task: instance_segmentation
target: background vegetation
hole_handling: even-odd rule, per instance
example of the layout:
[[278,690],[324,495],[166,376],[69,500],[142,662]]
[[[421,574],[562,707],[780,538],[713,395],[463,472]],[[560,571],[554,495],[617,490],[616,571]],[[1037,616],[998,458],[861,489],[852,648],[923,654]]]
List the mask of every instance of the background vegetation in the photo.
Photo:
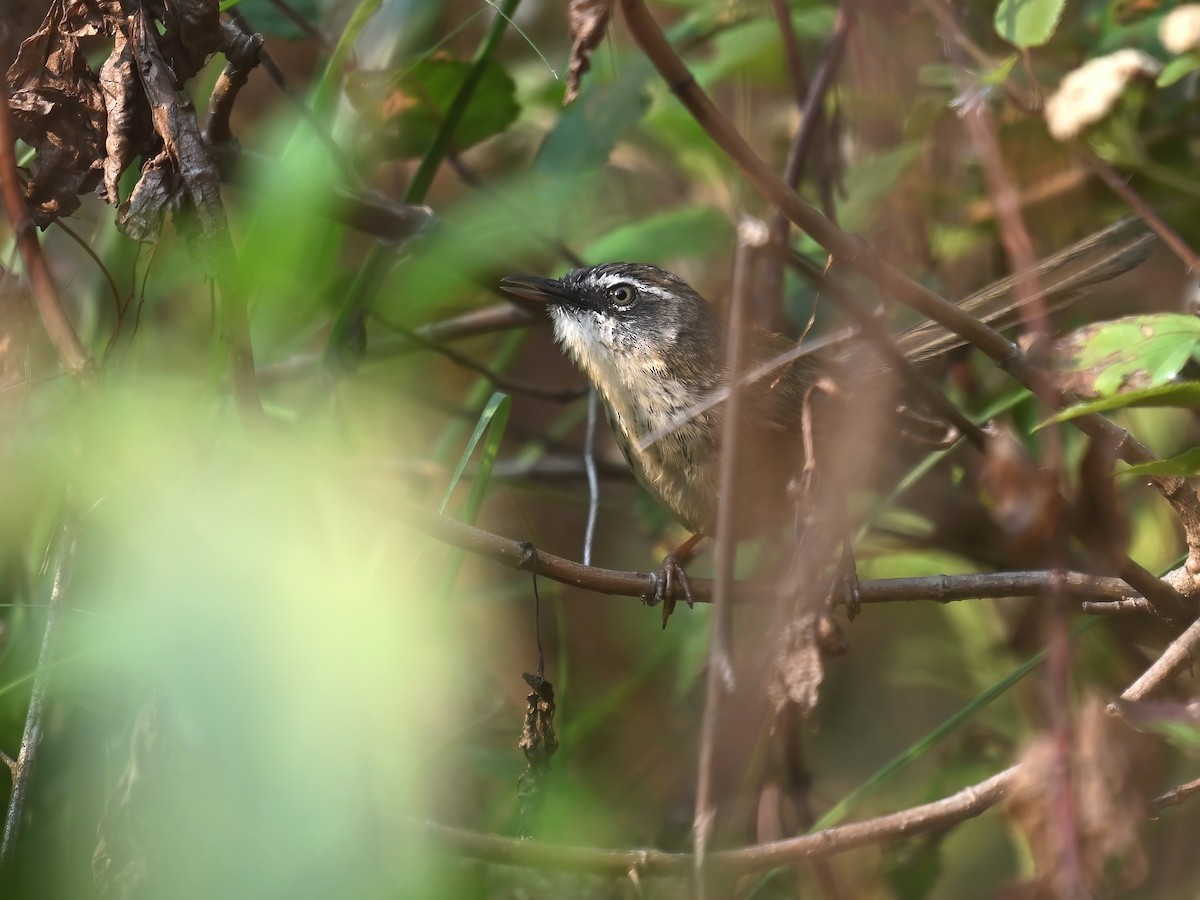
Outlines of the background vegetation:
[[[539,1],[257,0],[226,1],[223,32],[209,3],[81,2],[22,0],[0,11],[5,66],[26,38],[79,49],[65,69],[43,62],[8,70],[16,157],[40,232],[0,232],[0,743],[14,773],[0,894],[17,897],[318,897],[899,896],[1194,896],[1200,881],[1194,804],[1154,799],[1194,778],[1193,585],[1186,569],[1158,599],[1098,577],[1173,570],[1198,543],[1185,514],[1196,495],[1184,485],[1173,504],[1072,426],[1035,430],[1052,411],[978,351],[961,351],[929,373],[958,408],[1015,436],[1012,454],[962,443],[946,452],[878,430],[865,468],[845,485],[865,606],[860,616],[817,615],[828,635],[802,685],[820,694],[814,709],[768,706],[761,665],[781,624],[773,591],[741,591],[732,638],[741,692],[720,707],[704,771],[714,797],[704,873],[692,884],[698,762],[704,729],[712,606],[678,609],[668,628],[635,598],[560,584],[608,576],[562,568],[557,557],[643,574],[686,535],[631,480],[602,420],[589,438],[586,383],[556,349],[541,315],[502,299],[498,278],[613,260],[650,261],[681,274],[723,312],[729,302],[739,220],[778,215],[729,154],[670,90],[616,8],[573,103],[562,106],[573,43],[563,6]],[[816,115],[796,191],[863,243],[853,260],[794,228],[783,235],[830,283],[758,258],[752,321],[794,338],[843,328],[834,280],[901,329],[918,318],[855,268],[883,260],[944,297],[959,298],[1019,267],[1021,222],[1039,259],[1131,213],[1162,235],[1147,263],[1053,319],[1053,333],[1121,315],[1190,311],[1197,196],[1196,46],[1163,30],[1169,2],[867,2],[663,0],[650,8],[696,80],[770,168],[782,173],[806,106]],[[1097,347],[1087,331],[1073,392],[1107,396],[1108,415],[1183,474],[1195,472],[1195,394],[1184,390],[1198,334],[1179,319],[1151,319]],[[908,581],[888,603],[881,578],[1055,569],[1097,576],[1078,591],[1004,581],[942,605]],[[1074,68],[1122,49],[1144,52],[1068,107],[1109,95],[1090,122],[1047,125],[1042,103]],[[748,862],[717,853],[904,811],[856,835],[846,830]],[[941,820],[921,819],[920,808],[1020,763],[1021,768]],[[556,704],[525,723],[529,674],[543,666]],[[107,58],[120,100],[88,93]],[[813,570],[808,612],[825,601],[825,560]],[[1157,357],[1139,340],[1169,327],[1176,339]],[[650,579],[630,573],[611,593],[640,594]],[[739,557],[739,578],[760,575],[752,545]],[[171,87],[141,64],[154,44]],[[1126,689],[1149,670],[1154,703]],[[713,569],[705,554],[688,568],[699,584]],[[249,82],[232,85],[226,61],[237,57]],[[0,177],[15,185],[10,136]],[[451,529],[433,510],[493,535]],[[1124,593],[1123,615],[1094,615]],[[1125,691],[1123,716],[1102,711]]]

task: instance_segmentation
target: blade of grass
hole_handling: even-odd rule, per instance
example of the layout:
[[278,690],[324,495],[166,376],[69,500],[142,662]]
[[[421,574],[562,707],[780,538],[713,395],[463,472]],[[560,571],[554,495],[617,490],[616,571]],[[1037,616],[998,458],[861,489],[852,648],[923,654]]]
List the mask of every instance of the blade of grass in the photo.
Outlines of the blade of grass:
[[[444,514],[475,450],[482,443],[479,461],[468,495],[457,518],[469,524],[474,523],[489,485],[492,468],[497,457],[506,428],[512,399],[506,394],[497,392],[492,395],[482,412],[465,450],[460,459],[439,508],[439,513]],[[464,555],[464,551],[455,549],[448,556],[438,595],[443,602],[448,599]]]
[[[514,358],[526,331],[525,329],[518,329],[507,333],[487,366],[489,370],[498,373],[504,373]],[[432,452],[433,459],[440,462],[446,460],[460,439],[466,427],[465,422],[455,419],[449,423],[434,445]],[[479,377],[470,390],[463,405],[468,409],[484,403],[492,388],[491,383],[485,377]]]

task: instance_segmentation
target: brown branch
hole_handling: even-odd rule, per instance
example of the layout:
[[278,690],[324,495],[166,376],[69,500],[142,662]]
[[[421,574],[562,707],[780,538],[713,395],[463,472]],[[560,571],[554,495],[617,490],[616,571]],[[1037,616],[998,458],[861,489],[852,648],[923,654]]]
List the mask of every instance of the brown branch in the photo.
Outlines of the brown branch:
[[67,372],[89,385],[95,380],[95,368],[91,355],[83,345],[63,305],[39,242],[35,226],[29,214],[20,183],[15,152],[15,135],[11,122],[7,81],[0,75],[0,185],[5,213],[11,225],[37,308],[45,330]]
[[1112,166],[1089,151],[1079,148],[1078,155],[1091,170],[1119,197],[1129,205],[1146,224],[1185,265],[1192,274],[1200,273],[1200,258],[1176,230],[1171,228],[1157,211],[1129,185]]
[[[367,234],[397,243],[402,242],[430,224],[434,217],[431,209],[426,206],[398,203],[382,197],[349,191],[337,186],[331,186],[327,199],[312,205],[323,214],[336,221]],[[262,179],[244,175],[248,162],[252,173],[256,167],[277,165],[273,158],[230,144],[212,146],[212,151],[223,180],[234,183],[241,189],[255,192],[271,200],[286,199],[283,195],[265,193],[270,188]]]
[[1200,792],[1200,778],[1176,787],[1151,800],[1149,804],[1150,813],[1155,813],[1171,806],[1178,805]]
[[1200,618],[1176,638],[1151,666],[1121,695],[1121,699],[1127,701],[1143,700],[1176,674],[1188,666],[1200,651]]
[[[862,603],[880,603],[930,600],[938,602],[1043,595],[1058,584],[1066,595],[1081,597],[1118,599],[1129,594],[1122,580],[1070,572],[1027,571],[869,580],[859,582]],[[440,541],[515,569],[531,571],[531,561],[523,543],[453,520],[412,502],[396,498],[383,501],[374,489],[362,493],[362,500],[375,508],[386,503],[385,510]],[[568,585],[603,594],[634,597],[646,600],[653,597],[657,576],[652,573],[615,570],[585,565],[538,549],[537,575]],[[732,597],[735,602],[759,602],[772,595],[768,585],[758,582],[737,582]],[[713,581],[689,577],[694,601],[710,602],[713,595]]]
[[[948,797],[899,812],[798,837],[737,849],[712,852],[707,858],[710,870],[735,875],[802,861],[826,858],[860,847],[909,836],[937,831],[978,815],[1002,799],[1017,769],[1013,767]],[[418,823],[423,833],[458,854],[498,864],[600,874],[622,875],[632,871],[647,875],[686,875],[695,864],[692,854],[670,853],[652,849],[614,850],[553,844],[497,836],[429,822]]]
[[[824,102],[841,59],[854,22],[854,16],[843,6],[838,11],[826,51],[815,73],[803,105],[801,123],[793,137],[785,167],[784,180],[793,190],[801,179],[808,157],[824,119]],[[782,261],[775,257],[767,257],[764,269],[763,283],[760,287],[758,304],[760,321],[767,324],[777,321],[781,309],[783,288]],[[771,223],[771,241],[774,246],[787,247],[790,222],[782,212],[777,212]]]
[[210,97],[208,115],[203,137],[212,145],[228,143],[234,140],[229,122],[233,107],[241,88],[245,85],[252,70],[259,65],[263,36],[255,33],[246,34],[233,22],[220,22],[221,39],[218,49],[225,55],[227,62],[217,80]]
[[[421,341],[436,343],[498,332],[531,325],[540,321],[530,312],[513,304],[501,303],[423,325],[413,330]],[[323,365],[323,354],[299,354],[282,362],[264,367],[257,372],[261,383],[281,382],[307,375],[310,371]],[[424,349],[425,344],[400,335],[374,341],[368,345],[364,359],[369,360],[387,359]]]
[[387,327],[398,333],[413,344],[438,354],[460,366],[481,375],[496,389],[557,403],[566,403],[584,396],[590,391],[587,385],[570,388],[547,388],[496,372],[466,355],[423,336],[419,330],[410,329],[398,324],[384,321]]

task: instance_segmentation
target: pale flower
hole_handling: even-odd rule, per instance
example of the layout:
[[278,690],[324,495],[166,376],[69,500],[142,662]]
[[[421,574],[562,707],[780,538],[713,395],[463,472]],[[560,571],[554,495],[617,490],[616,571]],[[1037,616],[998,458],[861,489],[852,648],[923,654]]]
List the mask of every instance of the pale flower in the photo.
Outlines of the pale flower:
[[1162,20],[1159,27],[1159,37],[1164,47],[1173,54],[1178,55],[1196,49],[1200,44],[1200,4],[1185,4],[1175,9]]
[[1138,77],[1156,77],[1162,67],[1155,59],[1138,50],[1124,49],[1089,61],[1064,77],[1057,91],[1046,103],[1045,114],[1050,133],[1058,140],[1065,141],[1078,135],[1085,127],[1102,119],[1113,107],[1130,81]]

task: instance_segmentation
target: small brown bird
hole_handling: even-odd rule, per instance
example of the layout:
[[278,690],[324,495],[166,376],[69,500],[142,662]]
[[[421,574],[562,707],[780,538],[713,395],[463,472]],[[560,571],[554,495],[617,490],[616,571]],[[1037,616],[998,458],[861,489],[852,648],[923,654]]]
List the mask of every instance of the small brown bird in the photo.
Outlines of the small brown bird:
[[[725,384],[725,327],[713,308],[684,280],[656,266],[636,263],[609,263],[570,271],[560,279],[514,275],[501,280],[502,289],[515,296],[547,304],[557,340],[595,387],[617,443],[642,486],[679,521],[696,534],[713,533],[716,516],[723,406],[719,404],[690,417],[687,413]],[[835,373],[846,360],[834,356],[804,357],[744,391],[747,425],[739,443],[752,451],[739,484],[734,520],[735,534],[748,537],[782,523],[784,489],[802,465],[802,415],[805,393],[823,375]],[[1144,261],[1154,238],[1135,220],[1123,220],[1044,261],[1034,272],[1048,308],[1058,308],[1077,298],[1079,289],[1114,277]],[[909,360],[922,361],[964,343],[961,338],[931,322],[898,335],[894,342]],[[971,296],[960,305],[1001,328],[1018,306],[1012,277]],[[748,369],[793,346],[785,337],[757,330],[747,339]],[[653,602],[670,598],[670,582],[677,577],[687,593],[686,577],[668,556]]]

